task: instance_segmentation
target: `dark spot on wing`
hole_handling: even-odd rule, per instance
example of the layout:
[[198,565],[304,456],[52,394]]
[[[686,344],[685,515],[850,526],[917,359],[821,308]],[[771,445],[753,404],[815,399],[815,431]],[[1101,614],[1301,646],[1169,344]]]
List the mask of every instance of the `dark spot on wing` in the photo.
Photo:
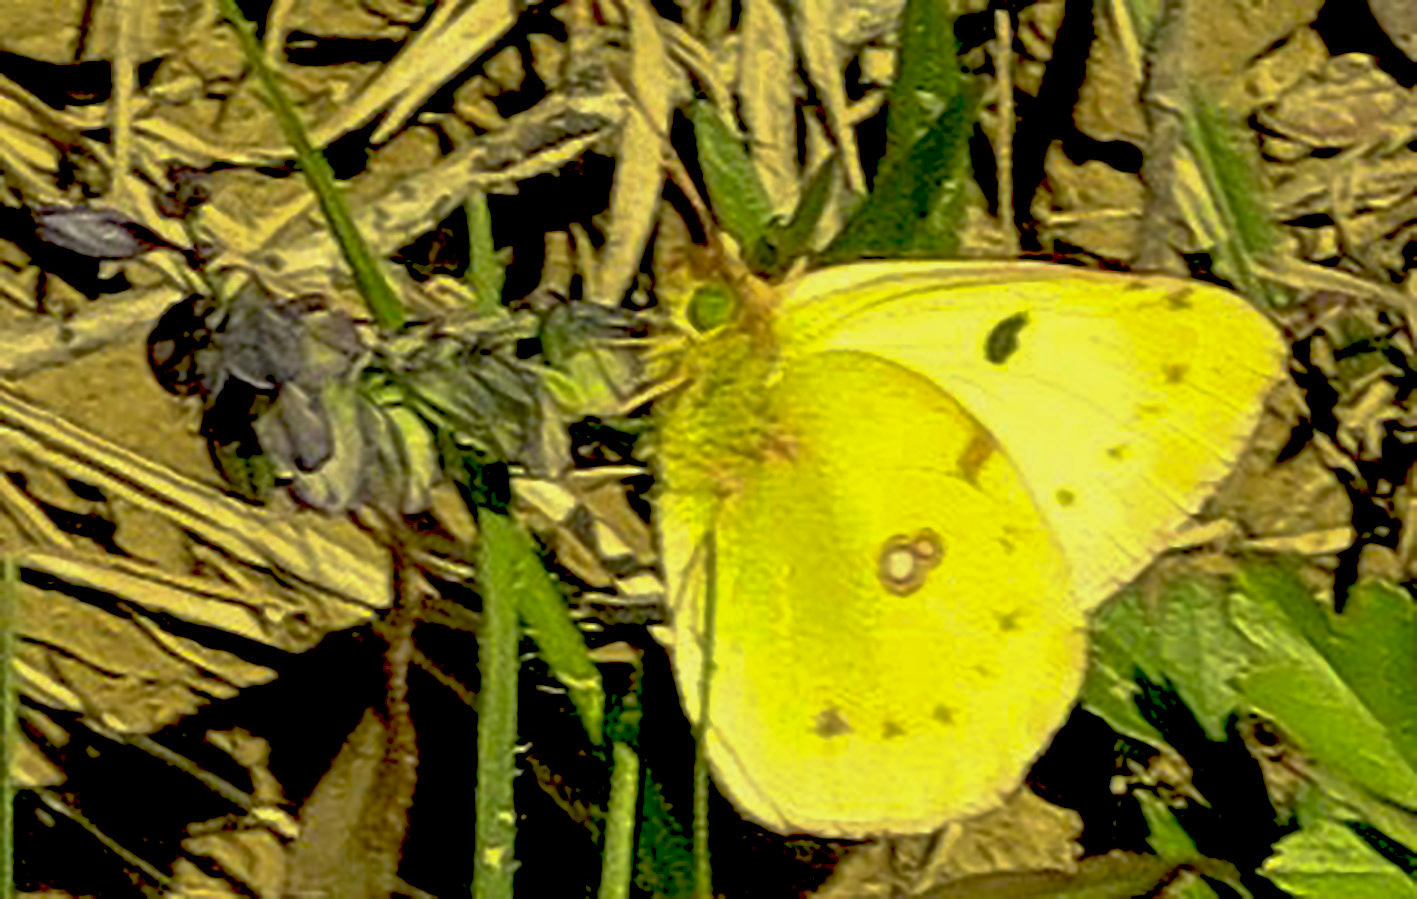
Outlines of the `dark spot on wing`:
[[985,350],[988,361],[996,365],[1002,365],[1019,349],[1019,334],[1029,322],[1028,313],[1021,312],[1004,319],[995,325],[986,339]]
[[829,738],[846,734],[851,732],[851,727],[839,710],[832,708],[824,710],[817,715],[814,725],[814,730],[818,736]]

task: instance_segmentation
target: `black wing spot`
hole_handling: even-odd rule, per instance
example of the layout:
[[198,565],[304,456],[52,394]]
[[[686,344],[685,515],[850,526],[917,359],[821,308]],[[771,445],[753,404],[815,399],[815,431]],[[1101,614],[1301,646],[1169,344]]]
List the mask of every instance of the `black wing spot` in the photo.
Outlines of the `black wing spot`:
[[1006,318],[995,325],[986,339],[985,350],[988,361],[996,365],[1003,365],[1019,349],[1019,334],[1030,321],[1027,312],[1020,312]]

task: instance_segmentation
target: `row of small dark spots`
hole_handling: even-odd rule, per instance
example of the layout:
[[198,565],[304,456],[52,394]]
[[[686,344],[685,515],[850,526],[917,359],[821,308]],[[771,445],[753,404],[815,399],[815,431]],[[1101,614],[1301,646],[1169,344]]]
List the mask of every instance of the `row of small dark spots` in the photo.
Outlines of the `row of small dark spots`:
[[[824,738],[830,738],[851,733],[853,729],[839,710],[835,708],[827,708],[818,714],[814,727],[815,734]],[[953,727],[955,721],[954,712],[945,704],[937,704],[932,711],[932,718],[943,725]],[[887,719],[882,727],[882,736],[886,739],[893,739],[905,735],[905,729],[897,722]]]

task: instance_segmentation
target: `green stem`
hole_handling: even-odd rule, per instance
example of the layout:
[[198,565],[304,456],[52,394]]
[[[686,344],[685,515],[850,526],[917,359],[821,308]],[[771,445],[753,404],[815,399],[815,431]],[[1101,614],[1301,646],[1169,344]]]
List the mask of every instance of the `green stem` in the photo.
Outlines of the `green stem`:
[[246,58],[261,81],[267,101],[291,147],[295,150],[302,171],[319,201],[323,213],[352,271],[357,285],[376,323],[386,330],[396,330],[404,324],[405,318],[401,303],[385,278],[350,214],[341,190],[323,153],[312,145],[293,105],[267,64],[262,46],[256,37],[254,25],[246,19],[234,0],[219,0],[223,12],[234,26]]
[[636,813],[639,795],[640,765],[638,755],[628,743],[617,741],[612,744],[612,771],[605,843],[602,859],[601,882],[597,899],[628,899],[631,877],[636,825]]
[[472,894],[476,899],[512,899],[515,855],[516,818],[513,793],[517,716],[517,685],[520,631],[517,605],[518,579],[514,557],[517,524],[508,517],[479,508],[476,515],[479,534],[476,557],[478,585],[483,601],[483,616],[478,638],[482,686],[479,700],[474,871]]
[[709,848],[709,831],[708,808],[710,777],[706,742],[709,718],[710,686],[714,669],[713,650],[717,592],[716,583],[716,521],[708,531],[704,540],[705,594],[704,633],[702,647],[702,663],[699,688],[699,717],[695,727],[695,753],[693,807],[694,896],[698,899],[713,899],[711,862]]

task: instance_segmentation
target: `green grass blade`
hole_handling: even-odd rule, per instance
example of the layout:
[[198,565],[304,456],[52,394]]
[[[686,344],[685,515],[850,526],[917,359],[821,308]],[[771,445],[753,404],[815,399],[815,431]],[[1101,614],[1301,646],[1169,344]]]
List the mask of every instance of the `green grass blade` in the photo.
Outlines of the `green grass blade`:
[[327,221],[351,269],[357,285],[376,323],[386,330],[396,330],[404,324],[405,318],[401,303],[380,270],[377,262],[350,215],[341,190],[322,152],[311,144],[295,109],[267,64],[253,24],[245,18],[235,0],[218,0],[224,15],[231,21],[248,62],[260,79],[266,99],[292,149],[296,152],[300,167],[317,198]]
[[503,257],[495,251],[492,236],[492,224],[486,196],[482,191],[474,191],[464,204],[469,230],[469,265],[464,279],[473,289],[477,296],[479,312],[488,316],[502,312],[501,295],[505,277],[505,267]]
[[[499,549],[512,555],[517,582],[516,598],[518,611],[542,658],[565,688],[591,741],[599,746],[603,738],[605,697],[598,668],[589,656],[582,634],[573,622],[560,591],[541,563],[534,540],[528,532],[509,518],[503,518],[498,524],[506,529],[500,537]],[[480,517],[493,517],[483,512]]]
[[476,552],[477,580],[483,603],[483,618],[478,637],[481,686],[478,717],[475,856],[472,895],[478,899],[512,899],[515,864],[516,816],[513,799],[517,734],[517,684],[519,661],[518,595],[522,588],[520,527],[506,515],[478,510],[479,539]]
[[612,778],[607,813],[607,825],[598,899],[628,899],[635,847],[636,813],[639,803],[640,762],[636,751],[627,743],[616,741],[612,744]]

